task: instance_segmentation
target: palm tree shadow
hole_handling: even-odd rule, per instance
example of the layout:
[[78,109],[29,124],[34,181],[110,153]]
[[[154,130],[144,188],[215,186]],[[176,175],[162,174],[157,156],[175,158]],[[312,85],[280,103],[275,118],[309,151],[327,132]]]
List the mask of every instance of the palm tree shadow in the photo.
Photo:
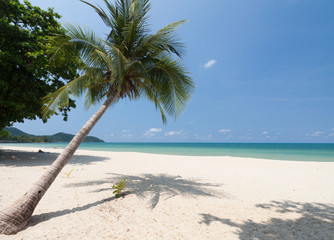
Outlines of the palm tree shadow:
[[94,207],[109,201],[115,200],[115,197],[111,197],[104,199],[91,203],[81,206],[70,209],[66,209],[59,211],[45,213],[34,215],[31,218],[29,222],[26,227],[27,228],[34,226],[42,222],[47,221],[51,219],[63,216],[69,214],[77,212],[84,211],[92,207]]
[[[150,208],[154,209],[162,198],[166,200],[175,196],[179,195],[187,197],[196,197],[200,196],[209,197],[226,197],[222,192],[213,189],[222,185],[220,184],[203,183],[195,180],[184,179],[180,176],[172,176],[164,174],[155,175],[151,174],[144,174],[139,176],[127,175],[115,174],[111,174],[114,176],[101,181],[95,181],[72,184],[67,185],[67,187],[80,187],[90,185],[96,185],[108,183],[117,183],[121,179],[127,178],[127,194],[134,194],[141,198],[145,198],[150,197],[149,202]],[[110,190],[110,188],[100,188],[93,191],[98,192]]]
[[[36,152],[18,151],[8,150],[1,150],[0,161],[0,165],[7,166],[19,167],[28,166],[47,166],[52,164],[55,159],[59,156],[59,153],[55,153],[45,152],[42,153]],[[108,160],[108,158],[104,157],[93,156],[85,155],[74,155],[68,163],[75,164],[89,164],[93,162],[96,162]]]
[[[155,208],[161,199],[161,198],[168,199],[178,195],[193,197],[203,196],[208,197],[221,197],[225,195],[213,188],[221,186],[221,184],[202,183],[202,182],[192,180],[184,179],[180,176],[172,176],[161,174],[156,176],[152,174],[146,174],[139,176],[112,174],[112,177],[99,181],[90,181],[71,184],[67,184],[66,187],[81,187],[106,184],[105,183],[110,184],[110,188],[98,188],[92,192],[111,191],[111,183],[115,183],[122,179],[127,178],[127,188],[125,194],[134,194],[141,198],[145,198],[149,197],[149,205],[151,209]],[[111,197],[104,199],[78,207],[70,209],[66,209],[59,211],[44,213],[32,216],[26,228],[34,226],[42,222],[58,217],[77,212],[84,211],[92,207],[97,206],[105,202],[114,200],[116,197]]]
[[200,214],[203,219],[198,223],[209,225],[213,222],[217,222],[238,228],[237,234],[238,232],[240,240],[256,240],[260,239],[285,240],[295,239],[293,240],[316,239],[334,239],[334,205],[330,204],[316,203],[304,203],[289,201],[273,201],[268,204],[258,204],[257,207],[281,213],[296,213],[300,214],[300,217],[295,219],[275,218],[271,218],[266,222],[255,222],[249,219],[242,224],[233,222],[229,219],[220,218],[209,214]]
[[209,225],[213,222],[217,222],[226,223],[226,219],[220,218],[210,214],[199,214],[201,215],[203,219],[198,223],[203,224]]

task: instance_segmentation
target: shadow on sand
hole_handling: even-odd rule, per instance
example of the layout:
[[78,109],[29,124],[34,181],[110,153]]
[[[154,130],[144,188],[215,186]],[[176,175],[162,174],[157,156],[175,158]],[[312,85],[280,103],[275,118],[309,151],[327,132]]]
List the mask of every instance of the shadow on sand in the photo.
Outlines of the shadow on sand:
[[[59,156],[59,153],[55,153],[45,152],[42,153],[34,152],[18,151],[10,150],[1,150],[0,161],[0,166],[11,166],[15,167],[36,166],[44,166],[51,165],[55,159]],[[97,162],[106,160],[109,158],[92,156],[80,155],[74,155],[68,163],[75,164],[88,164],[93,162]]]
[[111,197],[109,198],[104,199],[91,203],[87,204],[83,206],[77,207],[70,209],[66,209],[59,211],[52,212],[35,215],[32,216],[27,226],[27,228],[34,226],[42,222],[47,221],[51,219],[55,218],[69,214],[77,212],[84,211],[92,207],[94,207],[109,201],[115,200],[115,197]]
[[217,222],[238,228],[237,232],[241,240],[256,240],[260,239],[271,240],[304,240],[308,239],[327,240],[334,239],[334,205],[330,204],[314,203],[304,203],[288,201],[273,201],[268,204],[258,204],[257,207],[281,213],[296,213],[300,214],[300,217],[293,219],[286,219],[272,218],[268,221],[259,223],[249,220],[241,224],[232,222],[231,220],[217,217],[210,214],[200,214],[203,219],[198,223],[209,225],[213,222]]
[[[127,178],[127,187],[126,189],[128,194],[134,194],[141,198],[149,198],[150,208],[155,208],[161,199],[161,198],[168,199],[173,197],[179,195],[190,197],[206,196],[209,197],[222,197],[225,195],[212,188],[221,186],[221,184],[202,183],[194,180],[184,179],[180,176],[172,176],[164,174],[155,175],[151,174],[144,174],[139,176],[125,175],[113,174],[112,173],[113,177],[107,178],[101,181],[91,181],[67,185],[67,187],[81,187],[93,185],[101,185],[107,183],[111,185],[117,183],[121,179]],[[94,190],[94,192],[98,192],[110,190],[110,188],[102,188]]]
[[[66,185],[66,187],[82,187],[96,185],[101,185],[107,183],[111,185],[117,182],[121,179],[127,178],[127,183],[128,183],[125,194],[134,194],[142,198],[150,197],[150,208],[155,209],[162,195],[166,199],[179,195],[193,197],[201,196],[214,197],[220,197],[224,195],[211,188],[222,186],[219,184],[214,184],[197,182],[192,180],[183,179],[179,176],[170,176],[163,174],[158,175],[146,174],[139,176],[112,174],[114,176],[100,181],[90,181],[79,183]],[[104,203],[110,201],[115,200],[115,197],[112,197],[104,199],[78,207],[63,210],[35,215],[32,216],[27,226],[27,228],[34,226],[42,222],[58,217],[77,212],[86,210],[90,208]],[[111,187],[109,188],[101,188],[94,190],[94,192],[111,191]]]

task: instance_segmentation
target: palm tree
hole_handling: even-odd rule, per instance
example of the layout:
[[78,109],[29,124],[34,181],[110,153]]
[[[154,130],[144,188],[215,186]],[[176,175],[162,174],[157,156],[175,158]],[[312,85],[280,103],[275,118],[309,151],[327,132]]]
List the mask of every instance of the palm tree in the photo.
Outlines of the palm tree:
[[105,39],[98,38],[92,31],[78,26],[70,25],[66,27],[67,32],[65,36],[58,36],[54,38],[59,47],[59,51],[79,51],[84,64],[81,75],[45,98],[44,114],[54,111],[69,104],[69,94],[76,96],[85,95],[85,103],[88,107],[96,103],[104,102],[97,112],[91,117],[40,179],[34,184],[32,188],[13,204],[0,212],[0,233],[7,234],[14,234],[23,229],[29,220],[36,206],[56,177],[72,156],[78,147],[107,109],[119,100],[125,98],[134,100],[145,97],[154,103],[156,108],[160,110],[162,121],[166,122],[166,113],[176,118],[182,111],[190,98],[194,85],[192,80],[180,61],[184,48],[175,34],[176,28],[185,21],[175,22],[166,26],[154,34],[150,34],[147,23],[147,14],[150,9],[149,0],[116,0],[114,4],[105,0],[106,11],[99,7],[80,0],[94,9],[109,28],[110,32]]

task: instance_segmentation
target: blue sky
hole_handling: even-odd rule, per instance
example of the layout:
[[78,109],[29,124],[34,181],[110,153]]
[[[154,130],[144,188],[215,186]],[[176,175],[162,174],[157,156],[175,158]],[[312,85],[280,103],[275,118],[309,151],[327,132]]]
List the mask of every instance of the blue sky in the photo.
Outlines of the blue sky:
[[[101,138],[108,142],[132,142],[136,141],[151,142],[334,142],[334,13],[334,1],[330,0],[242,0],[210,0],[206,1],[192,0],[151,0],[152,6],[150,22],[153,32],[172,22],[185,19],[190,20],[177,31],[187,46],[187,54],[184,58],[184,62],[196,84],[196,89],[183,115],[176,121],[169,119],[167,125],[163,125],[159,114],[152,103],[142,100],[134,102],[124,101],[109,109],[90,134]],[[100,19],[91,8],[76,0],[31,0],[32,4],[43,8],[52,7],[62,16],[60,21],[89,26],[103,37],[107,30]],[[85,110],[79,98],[76,110],[71,110],[68,122],[63,122],[60,117],[53,117],[44,125],[41,120],[29,121],[13,125],[24,131],[34,134],[51,134],[61,131],[75,134],[96,110],[98,106]],[[90,3],[103,4],[98,0],[94,0]]]

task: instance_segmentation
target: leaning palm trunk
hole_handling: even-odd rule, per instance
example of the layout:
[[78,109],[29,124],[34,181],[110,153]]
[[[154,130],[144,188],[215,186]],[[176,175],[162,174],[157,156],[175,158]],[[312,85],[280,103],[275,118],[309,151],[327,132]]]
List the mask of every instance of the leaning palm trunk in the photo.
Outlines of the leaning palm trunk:
[[80,55],[83,65],[81,70],[84,74],[73,80],[45,98],[45,114],[56,111],[60,107],[66,107],[69,103],[69,95],[79,96],[86,92],[85,101],[89,106],[98,102],[108,93],[113,97],[109,97],[103,105],[84,126],[74,138],[68,146],[39,180],[25,195],[11,206],[0,213],[0,233],[13,234],[23,229],[29,220],[36,206],[51,184],[87,135],[112,102],[125,98],[132,100],[146,97],[159,109],[164,123],[166,119],[165,111],[175,118],[181,114],[186,104],[190,99],[194,84],[188,73],[179,60],[173,57],[181,57],[184,49],[182,44],[173,32],[183,21],[172,23],[161,29],[155,34],[148,34],[147,14],[150,8],[149,0],[118,0],[114,1],[104,0],[107,11],[81,0],[95,10],[110,30],[106,39],[97,38],[94,32],[70,24],[66,29],[66,35],[60,35],[53,38],[55,45],[55,56],[62,52],[72,52]]
[[60,172],[70,159],[79,146],[84,140],[91,130],[102,116],[114,100],[114,97],[110,96],[100,108],[87,122],[75,136],[69,144],[58,157],[49,168],[41,178],[36,182],[32,188],[19,199],[10,206],[0,212],[0,233],[5,234],[14,234],[18,232],[24,228],[28,222],[36,206],[55,179]]

